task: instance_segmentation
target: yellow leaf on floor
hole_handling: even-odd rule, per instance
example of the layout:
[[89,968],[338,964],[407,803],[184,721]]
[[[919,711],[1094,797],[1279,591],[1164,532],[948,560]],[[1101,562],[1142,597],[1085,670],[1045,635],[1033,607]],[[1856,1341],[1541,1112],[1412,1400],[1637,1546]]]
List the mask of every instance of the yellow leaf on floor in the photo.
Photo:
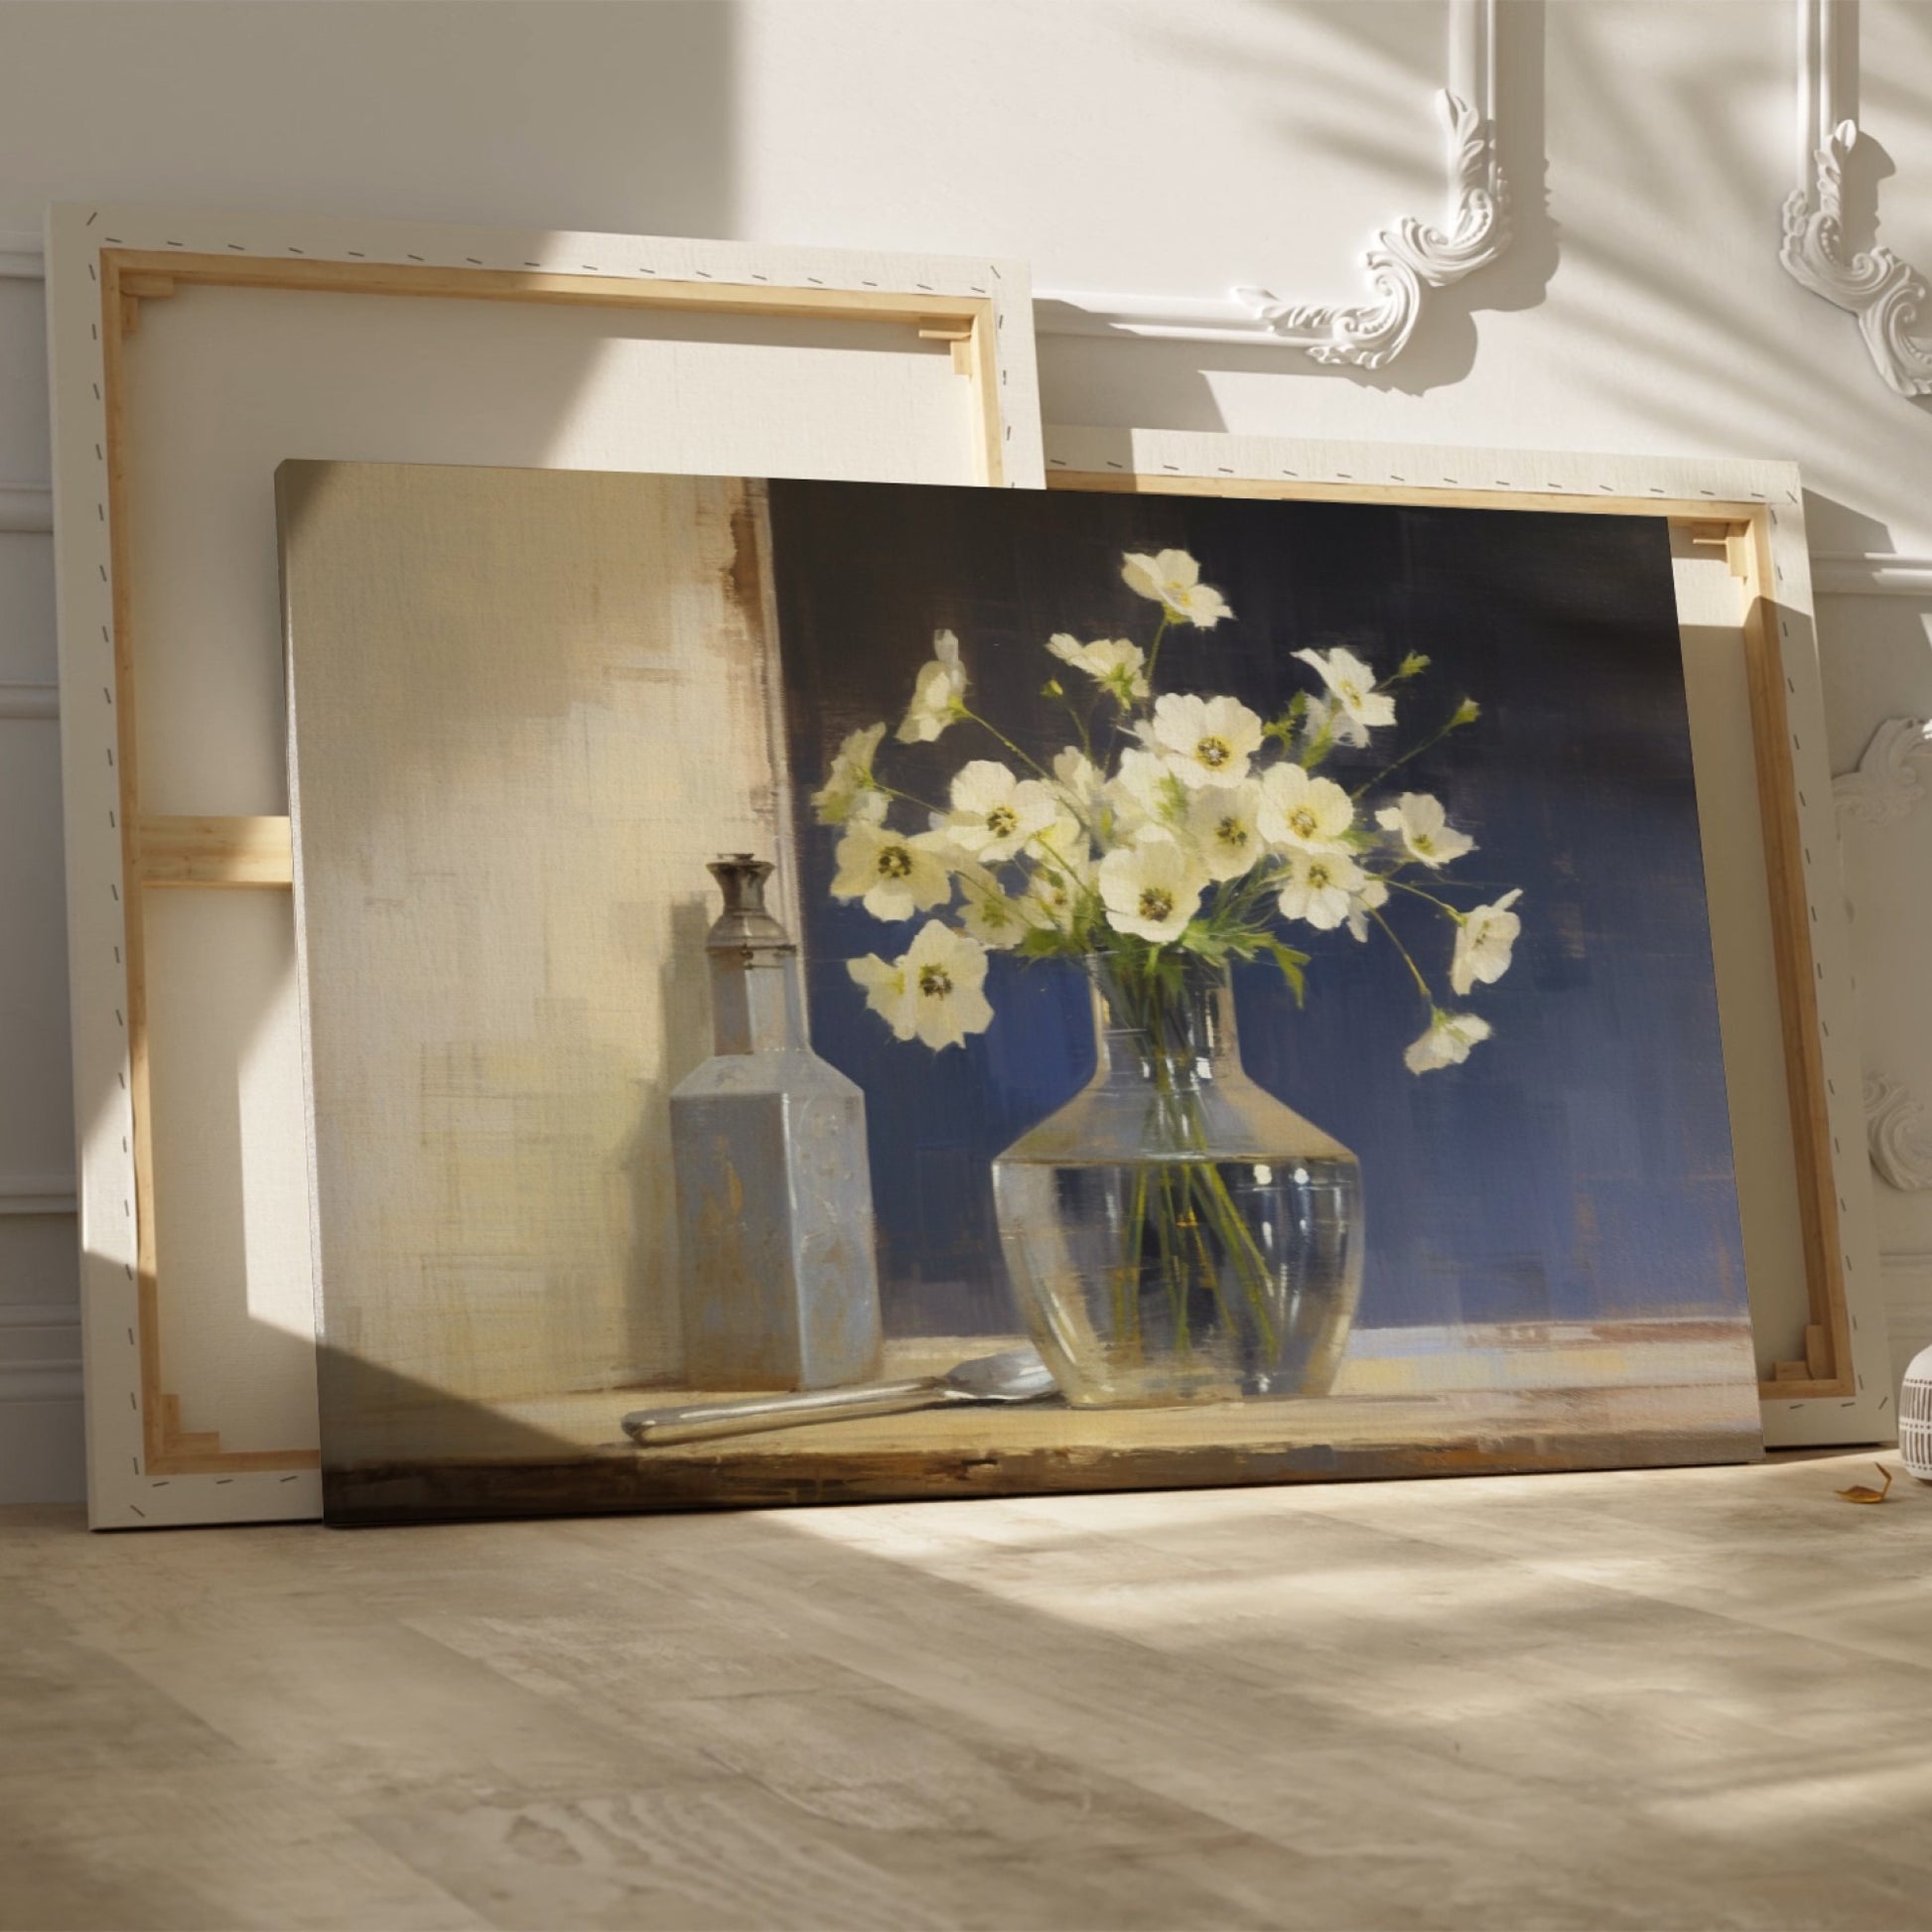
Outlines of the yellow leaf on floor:
[[1882,1503],[1885,1499],[1893,1478],[1891,1470],[1883,1465],[1875,1465],[1882,1479],[1882,1487],[1874,1489],[1867,1485],[1856,1485],[1836,1491],[1841,1498],[1853,1503],[1873,1505]]

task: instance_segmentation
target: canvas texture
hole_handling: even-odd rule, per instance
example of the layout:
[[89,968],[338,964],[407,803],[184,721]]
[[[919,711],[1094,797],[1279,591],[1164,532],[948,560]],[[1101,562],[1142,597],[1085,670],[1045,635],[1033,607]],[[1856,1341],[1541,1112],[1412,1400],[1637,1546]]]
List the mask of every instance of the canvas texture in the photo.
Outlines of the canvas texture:
[[[346,1520],[1703,1460],[1755,1454],[1758,1421],[1667,525],[1643,518],[918,486],[292,464],[280,479],[302,963],[321,1308],[326,1507]],[[1305,928],[1306,1004],[1264,963],[1235,968],[1242,1054],[1254,1079],[1359,1157],[1364,1194],[1362,1295],[1331,1395],[1077,1411],[1055,1402],[859,1419],[682,1448],[636,1448],[618,1428],[626,1408],[730,1396],[688,1386],[680,1338],[668,1093],[711,1049],[708,860],[737,849],[775,859],[774,904],[800,941],[812,1046],[865,1095],[886,1376],[918,1376],[1023,1340],[989,1177],[999,1151],[1082,1088],[1094,1065],[1088,987],[1070,961],[991,957],[992,1025],[943,1051],[891,1035],[846,962],[900,951],[921,921],[885,922],[833,895],[841,829],[815,823],[810,800],[852,731],[897,719],[939,629],[957,634],[975,708],[1011,737],[1004,749],[963,722],[893,754],[894,784],[930,800],[967,757],[1048,761],[1067,737],[1045,638],[1145,635],[1148,606],[1122,578],[1123,554],[1185,549],[1234,614],[1167,643],[1162,675],[1276,717],[1310,678],[1295,651],[1345,649],[1379,668],[1428,657],[1390,744],[1335,754],[1333,776],[1362,780],[1466,695],[1481,717],[1403,766],[1402,784],[1446,797],[1477,848],[1456,870],[1477,887],[1522,891],[1514,964],[1475,1001],[1495,1031],[1467,1062],[1417,1076],[1402,1055],[1425,1016],[1394,948]],[[1402,902],[1389,920],[1421,953],[1449,941]]]

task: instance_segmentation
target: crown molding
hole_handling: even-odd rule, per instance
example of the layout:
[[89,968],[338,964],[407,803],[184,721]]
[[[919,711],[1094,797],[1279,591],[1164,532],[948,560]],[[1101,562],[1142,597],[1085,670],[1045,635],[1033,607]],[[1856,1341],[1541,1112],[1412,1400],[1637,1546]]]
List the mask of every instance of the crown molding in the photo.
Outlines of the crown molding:
[[1361,259],[1374,293],[1368,301],[1346,304],[1285,301],[1261,287],[1236,286],[1223,297],[1167,297],[1056,291],[1037,291],[1035,316],[1040,333],[1244,344],[1297,349],[1317,363],[1379,369],[1404,352],[1425,315],[1431,295],[1498,259],[1511,238],[1508,187],[1500,164],[1495,127],[1496,84],[1495,34],[1498,0],[1450,0],[1449,83],[1435,98],[1447,137],[1448,207],[1440,227],[1409,215],[1373,236]]
[[1884,721],[1872,736],[1856,769],[1833,779],[1834,800],[1842,819],[1874,826],[1892,823],[1905,817],[1927,794],[1917,766],[1932,759],[1932,726],[1919,719],[1895,718]]
[[1901,1191],[1932,1190],[1932,1114],[1898,1081],[1867,1072],[1862,1085],[1867,1141],[1873,1168],[1890,1186]]
[[[1799,95],[1799,185],[1784,204],[1780,260],[1799,285],[1855,316],[1878,375],[1899,395],[1909,398],[1932,393],[1932,340],[1914,332],[1931,307],[1925,275],[1889,249],[1847,250],[1845,169],[1861,135],[1855,111],[1858,68],[1858,0],[1797,0]],[[1869,207],[1859,210],[1876,224],[1876,190]]]

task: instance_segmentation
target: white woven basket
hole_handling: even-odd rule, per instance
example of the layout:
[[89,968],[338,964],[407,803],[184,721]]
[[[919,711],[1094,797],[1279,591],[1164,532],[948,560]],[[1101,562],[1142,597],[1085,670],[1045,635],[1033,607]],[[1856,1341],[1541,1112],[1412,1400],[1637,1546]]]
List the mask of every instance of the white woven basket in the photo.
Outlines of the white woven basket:
[[1899,1405],[1899,1448],[1902,1462],[1907,1470],[1919,1479],[1932,1481],[1932,1346],[1920,1351],[1909,1364],[1903,1379]]

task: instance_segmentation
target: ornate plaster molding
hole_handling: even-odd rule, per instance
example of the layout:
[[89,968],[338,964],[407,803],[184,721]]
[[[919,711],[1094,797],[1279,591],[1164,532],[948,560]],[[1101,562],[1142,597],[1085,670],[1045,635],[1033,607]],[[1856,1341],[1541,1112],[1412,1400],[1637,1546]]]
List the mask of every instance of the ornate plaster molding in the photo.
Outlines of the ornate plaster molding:
[[1834,799],[1842,818],[1873,826],[1892,823],[1906,816],[1927,794],[1917,766],[1922,762],[1932,762],[1932,726],[1918,719],[1893,718],[1878,726],[1855,769],[1834,779]]
[[1380,369],[1407,348],[1433,294],[1498,259],[1511,239],[1508,187],[1499,162],[1495,129],[1495,31],[1497,0],[1450,0],[1449,84],[1435,97],[1448,139],[1448,206],[1441,226],[1408,215],[1375,236],[1361,258],[1374,293],[1370,300],[1350,304],[1282,301],[1267,289],[1239,285],[1222,298],[1184,298],[1041,291],[1036,302],[1036,325],[1043,333],[1121,335],[1152,339],[1252,344],[1297,348],[1318,363]]
[[1874,1073],[1866,1073],[1862,1087],[1868,1148],[1873,1168],[1890,1186],[1901,1191],[1932,1190],[1932,1113],[1912,1096],[1902,1083]]
[[1800,132],[1799,185],[1784,205],[1780,258],[1787,271],[1804,287],[1855,316],[1877,372],[1895,392],[1908,398],[1932,393],[1932,339],[1919,331],[1932,304],[1925,276],[1889,249],[1847,250],[1845,167],[1860,137],[1856,114],[1847,110],[1855,98],[1857,64],[1857,0],[1798,0]]

